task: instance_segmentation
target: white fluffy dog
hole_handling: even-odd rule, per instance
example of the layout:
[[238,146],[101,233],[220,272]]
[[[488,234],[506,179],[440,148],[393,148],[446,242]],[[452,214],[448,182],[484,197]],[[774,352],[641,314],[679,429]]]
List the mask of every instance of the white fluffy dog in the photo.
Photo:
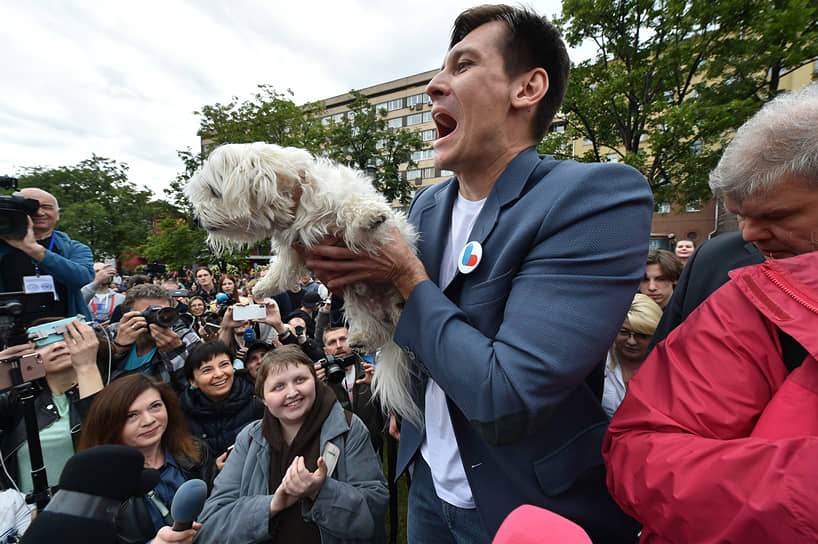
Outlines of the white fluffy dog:
[[[217,251],[242,246],[270,237],[275,257],[271,262],[269,271],[253,290],[256,296],[267,296],[293,289],[307,272],[303,258],[292,248],[296,243],[310,248],[332,234],[352,251],[376,253],[395,225],[414,252],[417,235],[403,213],[395,212],[363,173],[331,161],[314,157],[305,150],[257,142],[250,144],[227,144],[214,150],[202,167],[190,181],[185,191],[201,224],[209,233],[208,242]],[[349,328],[348,343],[363,352],[381,351],[373,382],[373,389],[385,409],[393,410],[417,424],[421,423],[420,412],[408,393],[409,366],[406,354],[391,340],[404,302],[394,286],[358,281],[344,288],[344,306]]]

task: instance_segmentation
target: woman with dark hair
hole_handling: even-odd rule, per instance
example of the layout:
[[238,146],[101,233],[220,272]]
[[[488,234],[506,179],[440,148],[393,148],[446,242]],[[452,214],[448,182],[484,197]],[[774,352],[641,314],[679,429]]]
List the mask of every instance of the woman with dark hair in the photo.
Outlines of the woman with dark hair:
[[252,385],[245,380],[235,380],[232,359],[229,349],[223,342],[214,341],[200,344],[192,350],[185,364],[184,370],[191,387],[181,395],[180,402],[191,432],[206,441],[217,460],[217,465],[220,469],[227,456],[227,448],[233,444],[238,433],[246,424],[262,417],[264,409],[260,400],[255,397]]
[[256,385],[256,394],[263,398],[266,407],[263,420],[249,425],[239,434],[236,444],[199,518],[203,526],[198,536],[200,542],[218,542],[226,544],[297,542],[301,544],[355,542],[386,542],[383,521],[388,499],[388,492],[381,464],[372,447],[366,427],[357,416],[343,410],[330,389],[317,379],[312,361],[296,346],[282,346],[264,355]]
[[133,374],[115,380],[98,394],[89,412],[80,442],[80,450],[107,444],[118,444],[133,447],[145,455],[145,467],[159,469],[161,478],[156,487],[143,498],[130,502],[119,516],[118,527],[125,542],[148,542],[160,528],[168,524],[167,512],[178,487],[187,480],[197,478],[205,481],[210,489],[216,474],[214,460],[205,444],[192,436],[188,430],[176,396],[166,384],[147,374]]

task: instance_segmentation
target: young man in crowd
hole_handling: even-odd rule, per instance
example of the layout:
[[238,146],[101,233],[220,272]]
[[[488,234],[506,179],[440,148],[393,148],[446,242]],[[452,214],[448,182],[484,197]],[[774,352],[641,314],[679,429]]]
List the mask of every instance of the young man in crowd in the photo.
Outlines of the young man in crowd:
[[525,9],[497,5],[468,9],[457,18],[443,66],[427,87],[439,136],[434,145],[436,167],[453,171],[456,177],[423,191],[410,207],[409,218],[420,233],[417,258],[396,232],[377,254],[361,255],[327,244],[308,251],[308,266],[334,291],[350,282],[363,279],[393,283],[406,301],[394,340],[405,349],[413,366],[410,388],[425,422],[402,421],[398,472],[413,464],[408,517],[409,542],[490,542],[503,519],[520,504],[536,504],[577,521],[598,542],[633,542],[636,524],[619,510],[605,488],[600,450],[607,419],[585,379],[602,364],[643,274],[653,206],[649,186],[637,171],[623,164],[583,164],[537,156],[536,148],[563,99],[568,81],[569,59],[557,29],[546,19]]
[[648,255],[645,271],[639,287],[640,292],[648,296],[664,310],[671,298],[684,266],[679,258],[669,251],[665,250],[651,250]]

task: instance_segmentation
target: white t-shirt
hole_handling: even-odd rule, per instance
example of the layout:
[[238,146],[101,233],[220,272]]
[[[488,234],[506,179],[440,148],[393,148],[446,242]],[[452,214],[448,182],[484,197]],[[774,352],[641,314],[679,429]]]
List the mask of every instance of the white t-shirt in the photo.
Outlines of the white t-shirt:
[[626,388],[623,377],[621,365],[615,363],[609,350],[606,362],[603,397],[601,405],[610,420],[615,412],[623,400],[626,392]]
[[[476,508],[475,502],[462,463],[443,390],[430,378],[427,384],[425,394],[425,437],[421,447],[421,454],[429,466],[437,496],[448,503],[461,508]],[[463,248],[469,241],[468,237],[486,200],[470,201],[458,194],[452,209],[451,226],[443,254],[439,276],[441,289],[446,287],[457,274],[457,261]]]

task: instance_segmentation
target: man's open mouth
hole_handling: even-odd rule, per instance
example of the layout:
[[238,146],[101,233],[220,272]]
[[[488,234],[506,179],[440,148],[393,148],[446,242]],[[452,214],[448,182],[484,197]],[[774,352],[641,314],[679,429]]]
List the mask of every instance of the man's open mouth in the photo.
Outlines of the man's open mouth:
[[456,130],[457,126],[457,121],[449,115],[443,112],[437,112],[432,116],[437,127],[438,133],[438,138],[444,138]]

